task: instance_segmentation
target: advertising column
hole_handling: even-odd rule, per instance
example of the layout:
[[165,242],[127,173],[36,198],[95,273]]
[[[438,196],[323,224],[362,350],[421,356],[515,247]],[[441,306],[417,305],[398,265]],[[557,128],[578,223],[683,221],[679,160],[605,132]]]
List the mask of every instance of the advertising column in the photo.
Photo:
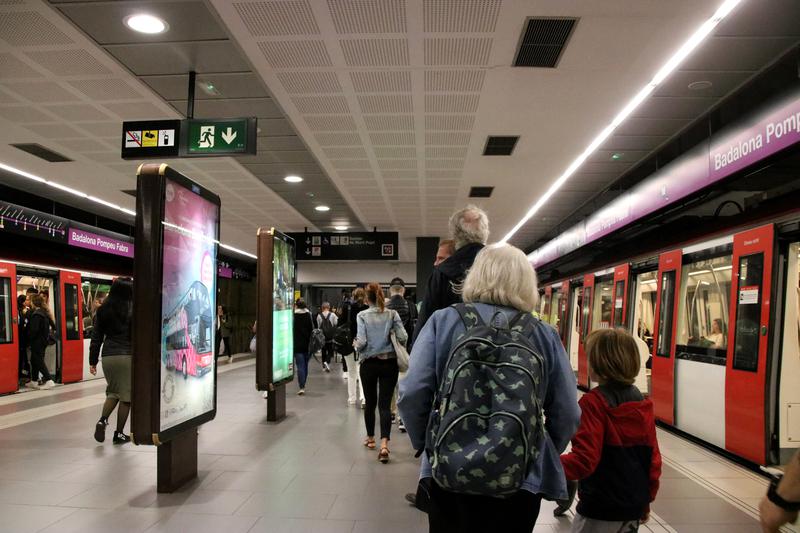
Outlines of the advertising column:
[[295,245],[293,239],[272,228],[268,230],[260,229],[258,233],[258,303],[256,337],[256,385],[258,390],[268,391],[268,420],[276,421],[285,417],[285,384],[292,381],[294,375],[293,314],[294,292],[296,276],[295,261]]
[[171,492],[197,475],[197,426],[213,419],[216,413],[216,371],[214,353],[214,311],[216,307],[216,267],[219,226],[220,200],[216,195],[166,165],[142,165],[138,175],[135,266],[133,399],[131,424],[135,444],[153,444],[158,446],[158,492]]

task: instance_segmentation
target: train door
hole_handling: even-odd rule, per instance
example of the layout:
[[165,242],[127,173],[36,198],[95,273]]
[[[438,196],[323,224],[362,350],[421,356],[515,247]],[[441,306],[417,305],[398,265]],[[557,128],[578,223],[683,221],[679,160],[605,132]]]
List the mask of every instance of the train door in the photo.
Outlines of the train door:
[[637,381],[636,385],[644,395],[648,395],[651,389],[650,380],[654,330],[658,272],[654,270],[635,274],[635,286],[633,291],[632,314],[630,322],[630,329],[639,347],[642,358],[642,367],[640,371],[640,377]]
[[613,307],[612,322],[612,327],[624,327],[626,323],[628,304],[628,282],[630,267],[628,263],[615,267],[614,272],[612,294]]
[[785,465],[789,460],[790,454],[800,446],[800,389],[797,385],[800,380],[800,241],[788,245],[786,268],[786,276],[782,347],[781,356],[778,398],[778,444],[782,453],[777,462]]
[[587,388],[590,386],[588,368],[588,361],[585,350],[585,339],[590,330],[591,324],[592,307],[595,277],[594,274],[588,274],[584,276],[582,291],[582,295],[579,336],[578,353],[578,375],[577,379],[579,387]]
[[581,286],[575,286],[572,290],[569,325],[566,347],[569,354],[571,364],[573,371],[577,374],[579,367],[579,361],[582,302],[582,296],[583,292]]
[[677,282],[680,278],[682,255],[681,249],[661,254],[659,260],[655,321],[657,325],[654,334],[653,342],[654,346],[652,366],[651,392],[656,418],[669,424],[674,424],[675,420],[674,412],[675,406],[674,394],[675,390],[673,348],[676,323],[675,318],[677,311]]
[[16,268],[14,264],[0,262],[0,394],[15,392],[18,388],[19,352],[18,315],[16,301]]
[[728,333],[727,369],[725,399],[726,449],[759,464],[766,464],[767,442],[766,420],[767,404],[766,378],[768,350],[770,331],[770,315],[774,238],[774,227],[772,224],[734,235],[732,282],[731,286],[730,327]]
[[551,287],[552,292],[550,308],[550,312],[546,320],[559,331],[560,315],[560,303],[562,298],[562,294],[560,290],[560,285],[555,285]]
[[563,344],[567,347],[567,340],[568,332],[567,328],[568,322],[568,316],[567,312],[569,304],[570,290],[570,286],[569,281],[562,282],[560,291],[562,295],[559,301],[558,314],[558,326],[557,328]]
[[551,309],[552,287],[544,287],[544,292],[541,297],[539,309],[539,318],[545,322],[549,322],[550,311]]
[[[58,326],[60,311],[57,303],[58,297],[58,288],[56,280],[57,272],[28,266],[17,266],[16,294],[26,294],[30,291],[34,291],[44,297],[46,305],[53,315],[56,325]],[[45,352],[45,364],[54,380],[58,379],[60,372],[59,343],[56,336],[56,342],[47,346]]]
[[97,310],[109,293],[112,280],[112,276],[104,276],[95,274],[90,279],[82,275],[82,294],[81,299],[82,307],[83,365],[83,381],[104,378],[102,365],[97,366],[95,375],[90,374],[89,355],[89,351],[94,317]]
[[82,307],[81,276],[79,272],[59,271],[59,283],[60,303],[59,307],[60,315],[57,320],[57,324],[60,331],[61,353],[60,377],[62,383],[68,383],[80,381],[83,377],[84,353],[82,334]]

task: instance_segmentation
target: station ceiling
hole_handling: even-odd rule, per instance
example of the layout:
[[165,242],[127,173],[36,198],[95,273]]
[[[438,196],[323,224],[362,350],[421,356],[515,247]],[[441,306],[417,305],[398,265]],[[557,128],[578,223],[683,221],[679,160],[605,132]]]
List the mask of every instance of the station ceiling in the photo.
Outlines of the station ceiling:
[[[180,118],[185,113],[188,70],[199,72],[195,116],[259,116],[258,156],[171,161],[175,167],[221,195],[223,206],[222,241],[252,253],[256,227],[272,225],[284,230],[331,229],[335,225],[400,231],[402,260],[413,260],[416,236],[445,236],[449,212],[470,200],[489,210],[494,241],[503,237],[569,164],[702,22],[714,13],[721,0],[563,0],[277,0],[233,2],[226,0],[116,1],[16,0],[0,2],[0,162],[132,209],[136,163],[119,158],[121,120]],[[636,110],[564,186],[510,241],[522,247],[531,246],[610,184],[800,40],[800,3],[793,0],[744,0],[705,43]],[[578,19],[554,68],[513,67],[520,41],[529,17]],[[134,33],[122,23],[127,14],[151,13],[168,22],[168,32],[153,36]],[[37,142],[75,161],[51,164],[11,147],[10,143]],[[488,135],[520,136],[511,156],[482,156]],[[67,192],[30,181],[28,189],[96,212],[104,209]],[[469,200],[469,189],[475,186],[494,186],[491,198]],[[0,171],[0,181],[18,186],[26,180]],[[294,186],[282,180],[289,173],[305,179]],[[319,203],[332,207],[327,213],[314,210]]]

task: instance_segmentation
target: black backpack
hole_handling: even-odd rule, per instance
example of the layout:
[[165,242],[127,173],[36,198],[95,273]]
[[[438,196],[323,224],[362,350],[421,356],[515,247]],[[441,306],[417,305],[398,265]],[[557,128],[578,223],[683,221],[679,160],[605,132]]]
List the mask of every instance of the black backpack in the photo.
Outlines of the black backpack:
[[517,492],[528,475],[531,463],[542,451],[536,448],[544,429],[543,412],[539,397],[539,388],[546,373],[544,358],[537,351],[529,337],[537,326],[537,320],[530,313],[520,313],[503,327],[494,324],[497,313],[488,324],[484,323],[477,309],[471,304],[455,304],[467,331],[453,340],[434,402],[426,436],[426,451],[430,459],[433,479],[444,489],[456,493],[502,497],[509,497]]
[[334,340],[336,333],[336,328],[330,320],[331,312],[326,316],[321,314],[322,319],[321,324],[321,329],[325,337],[326,341],[330,341]]
[[352,354],[354,350],[353,345],[353,341],[350,330],[350,324],[346,322],[337,327],[333,341],[336,347],[336,351],[342,355],[348,355]]

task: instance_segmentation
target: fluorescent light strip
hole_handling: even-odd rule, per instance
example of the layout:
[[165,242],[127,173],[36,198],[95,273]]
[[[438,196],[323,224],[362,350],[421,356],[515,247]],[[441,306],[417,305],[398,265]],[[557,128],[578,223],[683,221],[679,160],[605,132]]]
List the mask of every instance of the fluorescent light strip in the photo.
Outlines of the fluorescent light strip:
[[[119,211],[131,216],[136,216],[136,212],[113,203],[104,200],[75,189],[16,168],[0,162],[0,169],[4,170],[40,183],[43,183],[55,188],[69,193]],[[256,260],[257,256],[229,245],[214,241],[225,249]],[[172,226],[184,232],[194,233],[187,229],[167,223],[163,223]]]
[[504,243],[511,239],[543,206],[602,144],[654,90],[661,83],[681,64],[714,29],[742,0],[725,0],[711,17],[705,21],[656,73],[652,79],[636,93],[634,97],[627,103],[613,119],[593,140],[534,204],[525,215],[501,241]]

